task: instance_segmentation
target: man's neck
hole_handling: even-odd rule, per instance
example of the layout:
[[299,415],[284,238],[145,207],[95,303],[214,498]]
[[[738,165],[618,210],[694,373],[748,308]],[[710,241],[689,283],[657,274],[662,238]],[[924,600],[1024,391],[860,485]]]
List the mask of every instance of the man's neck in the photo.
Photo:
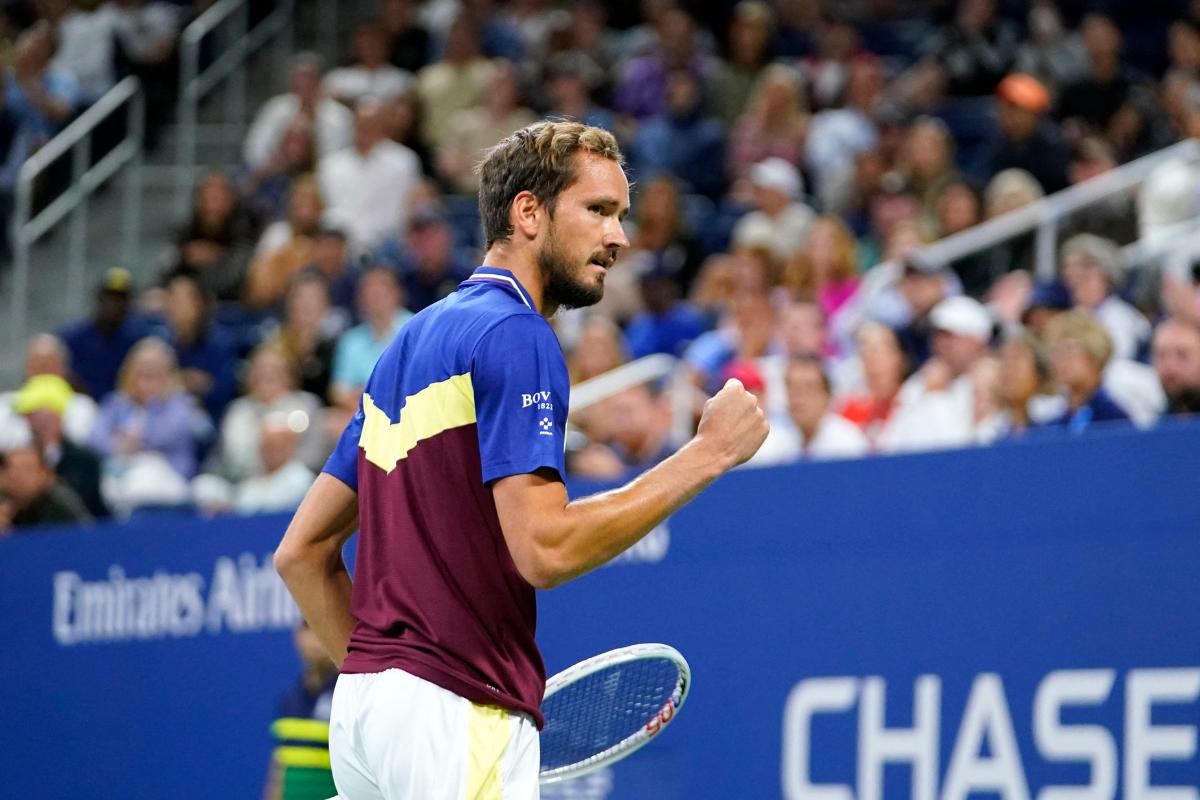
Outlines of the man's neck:
[[540,270],[531,253],[520,252],[503,242],[492,246],[483,257],[482,266],[508,270],[526,290],[532,299],[535,309],[545,318],[552,317],[558,306],[547,306],[544,300],[544,288]]

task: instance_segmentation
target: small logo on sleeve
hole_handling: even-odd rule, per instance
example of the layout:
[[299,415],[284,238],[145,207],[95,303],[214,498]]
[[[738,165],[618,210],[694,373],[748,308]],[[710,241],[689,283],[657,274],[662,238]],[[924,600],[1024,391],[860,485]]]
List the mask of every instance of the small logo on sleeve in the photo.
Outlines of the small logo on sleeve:
[[552,428],[553,424],[552,420],[548,417],[543,417],[539,422],[539,435],[549,436],[553,436]]
[[536,407],[537,410],[548,411],[553,411],[554,409],[551,399],[551,391],[538,391],[533,393],[525,393],[521,394],[521,407],[524,408]]

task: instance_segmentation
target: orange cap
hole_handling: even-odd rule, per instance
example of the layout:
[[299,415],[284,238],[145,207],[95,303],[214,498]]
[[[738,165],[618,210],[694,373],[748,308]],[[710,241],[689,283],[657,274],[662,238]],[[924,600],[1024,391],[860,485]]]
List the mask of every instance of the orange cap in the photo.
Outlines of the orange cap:
[[1043,84],[1031,75],[1019,73],[1009,75],[1000,82],[996,90],[997,97],[1021,108],[1037,113],[1043,113],[1050,108],[1050,97],[1049,93]]

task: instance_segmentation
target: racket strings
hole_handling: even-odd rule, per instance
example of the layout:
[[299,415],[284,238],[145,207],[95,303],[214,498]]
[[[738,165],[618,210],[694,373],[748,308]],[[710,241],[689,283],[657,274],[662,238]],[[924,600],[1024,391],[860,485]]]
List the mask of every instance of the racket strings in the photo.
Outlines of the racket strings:
[[635,734],[655,716],[679,686],[680,670],[672,661],[661,657],[620,663],[593,673],[563,688],[544,702],[543,710],[547,723],[541,735],[542,770],[580,763],[612,748]]

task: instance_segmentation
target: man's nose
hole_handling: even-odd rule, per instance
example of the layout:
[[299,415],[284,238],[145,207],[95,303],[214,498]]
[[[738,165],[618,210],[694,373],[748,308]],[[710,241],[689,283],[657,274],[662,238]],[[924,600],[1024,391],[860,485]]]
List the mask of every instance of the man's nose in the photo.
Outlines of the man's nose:
[[630,244],[629,240],[624,230],[623,225],[619,219],[612,217],[610,222],[606,227],[604,242],[604,246],[610,248],[627,248]]

